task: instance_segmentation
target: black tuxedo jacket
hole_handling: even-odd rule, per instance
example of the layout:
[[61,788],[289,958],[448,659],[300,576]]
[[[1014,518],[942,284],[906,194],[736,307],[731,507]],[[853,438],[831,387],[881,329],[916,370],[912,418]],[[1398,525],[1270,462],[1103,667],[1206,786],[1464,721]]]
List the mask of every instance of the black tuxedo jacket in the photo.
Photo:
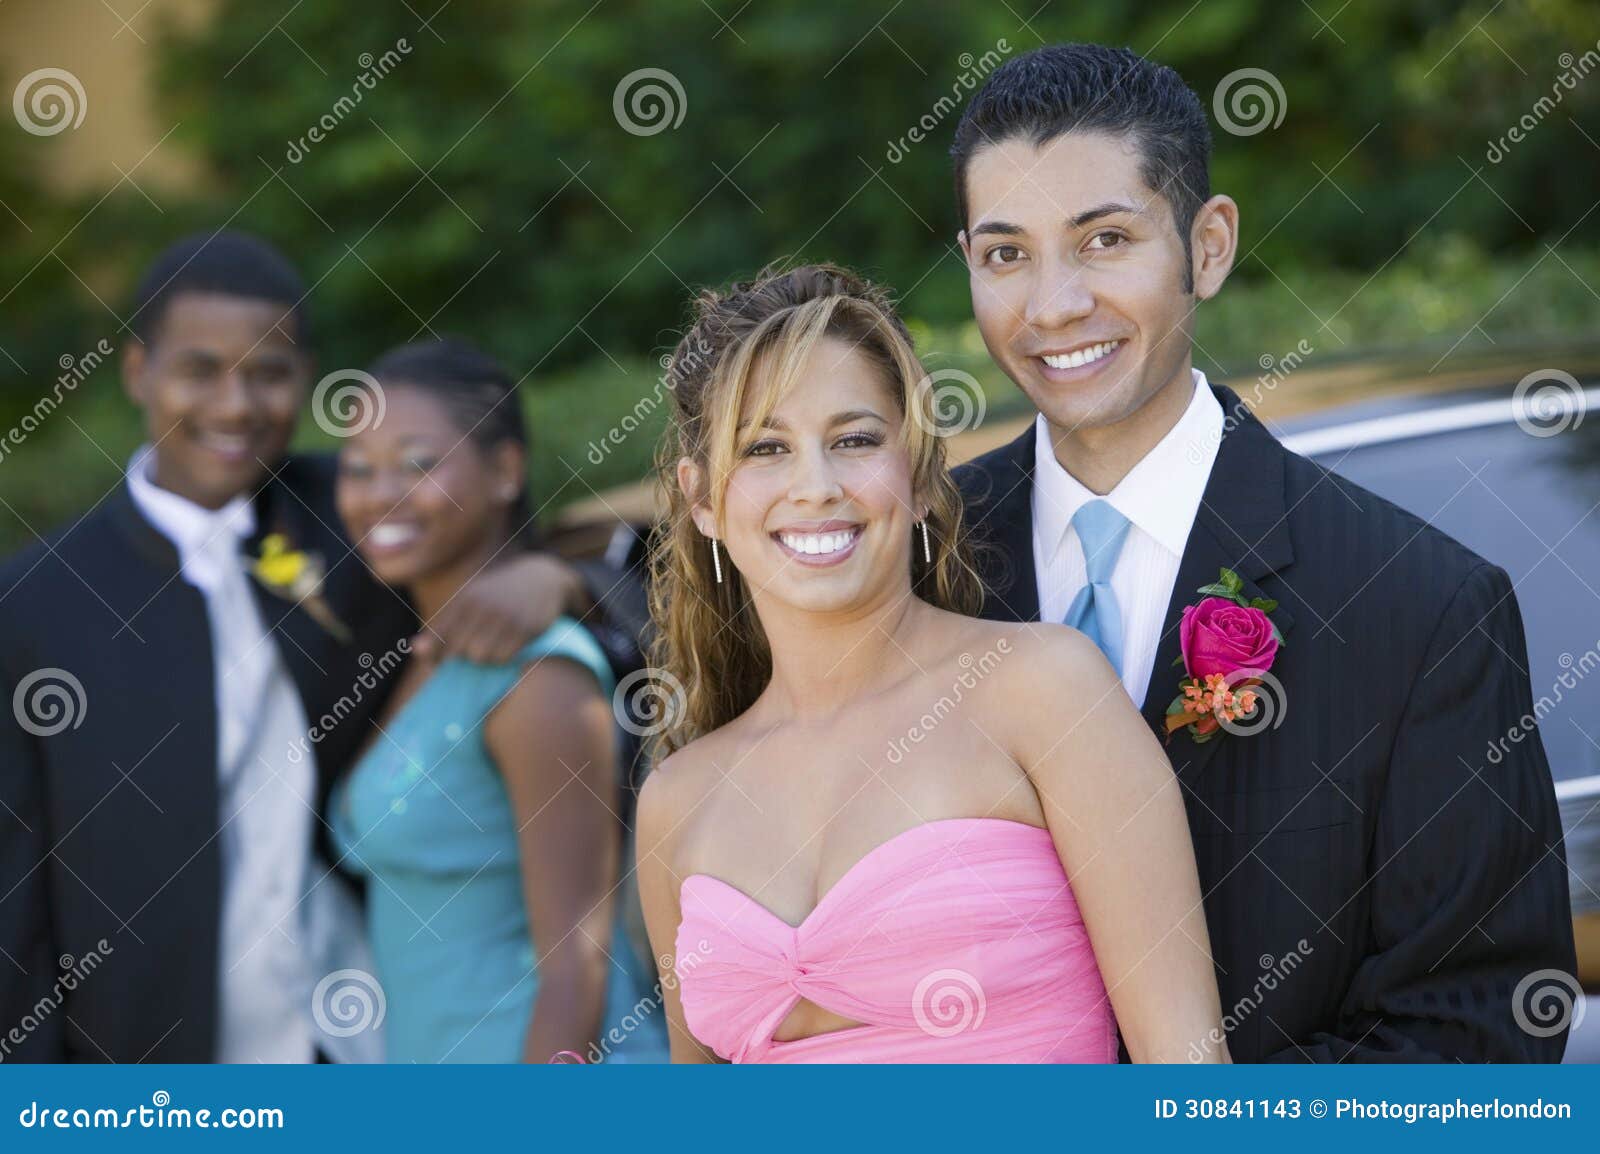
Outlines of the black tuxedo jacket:
[[[1181,729],[1166,747],[1187,804],[1231,1054],[1236,1061],[1287,1060],[1558,1061],[1566,1031],[1542,1038],[1518,1026],[1530,1020],[1513,1003],[1518,983],[1544,969],[1575,970],[1562,834],[1548,764],[1536,733],[1494,764],[1487,750],[1532,712],[1523,626],[1507,574],[1415,517],[1283,448],[1227,388],[1215,388],[1228,424],[1182,559],[1142,714],[1164,740],[1164,711],[1177,692],[1180,612],[1227,566],[1243,577],[1248,595],[1273,598],[1284,643],[1273,666],[1287,700],[1274,728],[1197,743]],[[1036,621],[1039,611],[1032,540],[1034,430],[957,470],[988,589],[985,617]]]
[[[214,1058],[221,899],[220,826],[213,660],[204,596],[180,578],[176,549],[142,516],[124,483],[76,525],[13,557],[0,571],[0,685],[9,704],[22,681],[40,669],[64,670],[83,686],[73,723],[56,734],[34,735],[9,716],[0,743],[0,1051],[10,1061],[206,1062]],[[282,532],[295,548],[319,554],[327,565],[323,597],[353,635],[344,645],[303,609],[251,581],[263,620],[300,694],[310,726],[342,700],[349,710],[307,749],[317,769],[319,814],[337,771],[348,763],[394,679],[366,672],[364,653],[375,663],[418,627],[405,598],[375,582],[344,539],[332,505],[332,460],[322,456],[289,459],[256,499],[259,534]],[[333,860],[321,821],[316,827],[324,857]]]

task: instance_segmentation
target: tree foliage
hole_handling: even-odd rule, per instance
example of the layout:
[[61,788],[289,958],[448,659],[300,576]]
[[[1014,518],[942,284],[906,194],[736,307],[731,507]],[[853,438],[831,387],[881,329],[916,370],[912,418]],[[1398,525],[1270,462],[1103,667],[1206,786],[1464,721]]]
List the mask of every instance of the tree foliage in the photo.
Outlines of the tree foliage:
[[[446,7],[425,25],[432,3],[270,5],[222,0],[205,28],[161,33],[158,99],[164,120],[182,122],[171,143],[201,155],[215,180],[160,214],[127,186],[97,205],[42,207],[12,136],[0,137],[0,199],[32,207],[43,223],[29,234],[0,212],[9,236],[0,273],[24,285],[0,311],[0,345],[43,368],[77,344],[70,323],[106,326],[104,311],[46,255],[57,243],[70,264],[106,269],[112,301],[155,249],[183,232],[226,224],[262,230],[298,257],[309,275],[325,364],[361,365],[384,345],[436,330],[471,334],[525,372],[608,356],[645,355],[669,345],[691,291],[782,259],[831,258],[860,267],[900,288],[913,315],[941,325],[968,315],[946,152],[968,76],[1043,41],[1082,39],[1129,45],[1179,69],[1210,108],[1220,83],[1241,68],[1266,69],[1282,87],[1282,123],[1249,136],[1217,130],[1213,182],[1244,206],[1244,278],[1315,269],[1376,270],[1422,235],[1464,237],[1481,252],[1537,251],[1544,243],[1594,243],[1600,214],[1589,213],[1600,176],[1600,74],[1584,75],[1494,164],[1487,150],[1594,50],[1597,29],[1583,0],[1537,0],[1501,6],[1434,0],[1348,5],[1216,0],[1075,6],[931,0],[899,5],[810,0],[486,0]],[[667,97],[682,120],[648,135],[627,131],[614,107],[620,81],[641,68],[665,70],[682,90]]]

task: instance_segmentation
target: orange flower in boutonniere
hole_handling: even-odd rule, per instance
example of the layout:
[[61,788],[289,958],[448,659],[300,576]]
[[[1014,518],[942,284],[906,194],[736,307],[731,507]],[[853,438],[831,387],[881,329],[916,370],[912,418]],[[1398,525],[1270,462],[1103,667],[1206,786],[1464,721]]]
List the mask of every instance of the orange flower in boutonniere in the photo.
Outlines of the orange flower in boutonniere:
[[1281,633],[1268,616],[1278,602],[1265,598],[1244,599],[1242,579],[1230,569],[1222,569],[1217,583],[1200,588],[1205,599],[1184,609],[1180,625],[1181,661],[1188,675],[1179,682],[1179,692],[1166,710],[1167,737],[1185,727],[1197,744],[1209,741],[1221,731],[1244,734],[1281,723],[1284,701],[1281,683],[1268,672],[1284,642]]
[[327,571],[319,555],[291,549],[284,534],[273,533],[262,540],[260,555],[252,561],[251,573],[264,588],[276,595],[295,602],[341,643],[348,643],[351,639],[349,630],[334,613],[322,595],[322,584]]

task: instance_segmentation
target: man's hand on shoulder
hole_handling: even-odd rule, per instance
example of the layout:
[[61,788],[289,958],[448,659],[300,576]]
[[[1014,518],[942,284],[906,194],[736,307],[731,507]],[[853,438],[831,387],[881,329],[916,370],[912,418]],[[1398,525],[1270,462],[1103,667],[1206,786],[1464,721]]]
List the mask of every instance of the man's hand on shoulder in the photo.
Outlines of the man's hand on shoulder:
[[412,652],[427,662],[457,655],[479,663],[496,664],[510,661],[523,646],[546,631],[562,613],[580,615],[588,609],[588,594],[576,570],[558,558],[546,553],[529,553],[483,571],[469,580],[443,609],[427,622],[413,642]]

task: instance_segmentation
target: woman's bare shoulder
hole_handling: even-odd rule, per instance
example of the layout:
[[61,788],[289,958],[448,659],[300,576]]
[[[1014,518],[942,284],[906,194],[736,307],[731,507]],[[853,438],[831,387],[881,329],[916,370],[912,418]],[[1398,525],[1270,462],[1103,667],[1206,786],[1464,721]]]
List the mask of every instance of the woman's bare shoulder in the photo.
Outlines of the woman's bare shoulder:
[[1059,624],[981,621],[967,627],[956,652],[957,665],[952,668],[973,708],[981,712],[986,733],[1023,765],[1043,751],[1056,747],[1064,734],[1078,731],[1091,717],[1102,718],[1109,711],[1131,708],[1117,674],[1098,647],[1080,631]]
[[691,745],[679,749],[650,767],[640,787],[637,805],[638,819],[641,825],[659,826],[664,823],[670,825],[675,819],[683,799],[687,794],[686,783],[695,773],[697,760]]
[[1016,684],[1024,688],[1047,685],[1053,692],[1116,678],[1098,647],[1081,632],[1064,625],[1036,622],[1008,622],[952,616],[953,651],[963,666],[997,674],[1002,685]]
[[674,751],[651,768],[641,786],[638,801],[638,821],[641,841],[647,832],[656,831],[656,837],[664,837],[681,824],[687,815],[701,804],[724,775],[718,767],[726,763],[731,742],[725,728],[696,739]]

